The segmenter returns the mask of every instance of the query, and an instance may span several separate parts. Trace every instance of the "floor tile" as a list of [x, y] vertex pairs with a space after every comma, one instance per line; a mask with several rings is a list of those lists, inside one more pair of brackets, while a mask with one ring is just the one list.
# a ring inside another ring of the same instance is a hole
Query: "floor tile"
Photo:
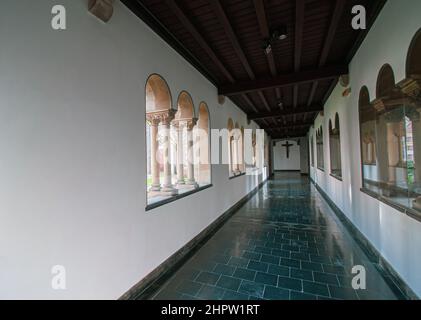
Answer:
[[241, 283], [241, 279], [239, 279], [227, 276], [221, 276], [216, 285], [219, 287], [230, 290], [237, 291]]
[[247, 269], [237, 268], [233, 275], [233, 277], [250, 281], [254, 281], [256, 275], [256, 271], [249, 270]]
[[215, 273], [223, 275], [232, 276], [234, 273], [236, 269], [236, 267], [232, 266], [225, 265], [221, 264], [218, 264], [213, 271]]
[[280, 276], [278, 280], [278, 282], [277, 286], [281, 288], [293, 290], [301, 292], [302, 290], [302, 281], [297, 279], [294, 279], [286, 277], [282, 277]]
[[256, 283], [254, 282], [247, 281], [243, 281], [241, 284], [239, 290], [238, 288], [238, 292], [259, 298], [262, 298], [263, 296], [265, 285]]
[[266, 286], [263, 297], [266, 299], [273, 300], [289, 300], [289, 291], [287, 290], [282, 289], [274, 287], [268, 286]]
[[278, 281], [278, 276], [266, 273], [257, 272], [254, 282], [255, 281], [256, 283], [260, 283], [273, 286], [276, 286]]
[[269, 265], [266, 263], [258, 261], [255, 261], [251, 260], [248, 265], [247, 268], [251, 270], [263, 272], [267, 272]]
[[205, 284], [209, 284], [213, 285], [216, 284], [216, 283], [220, 277], [220, 275], [215, 273], [205, 272], [201, 272], [195, 280], [195, 282], [197, 282]]
[[329, 290], [327, 285], [325, 284], [314, 283], [314, 282], [303, 281], [303, 291], [306, 293], [323, 296], [329, 297]]

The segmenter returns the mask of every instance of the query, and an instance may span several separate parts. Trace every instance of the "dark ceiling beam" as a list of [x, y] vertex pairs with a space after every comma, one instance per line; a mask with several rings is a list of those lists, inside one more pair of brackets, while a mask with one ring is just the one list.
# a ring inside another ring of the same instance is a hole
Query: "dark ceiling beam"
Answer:
[[224, 75], [229, 81], [229, 82], [234, 83], [235, 81], [234, 77], [231, 74], [225, 67], [224, 65], [213, 50], [208, 44], [208, 43], [198, 31], [195, 27], [190, 21], [188, 17], [184, 14], [183, 10], [179, 7], [176, 1], [172, 0], [166, 0], [166, 3], [180, 22], [189, 32], [200, 46], [208, 55], [215, 64]]
[[256, 113], [260, 112], [259, 111], [255, 106], [254, 104], [247, 95], [248, 94], [242, 94], [241, 96], [245, 101], [249, 108], [250, 108]]
[[263, 103], [264, 106], [269, 113], [271, 110], [271, 109], [267, 100], [263, 92], [262, 91], [258, 91], [258, 94]]
[[307, 106], [297, 107], [296, 109], [284, 110], [279, 110], [274, 112], [264, 113], [260, 113], [252, 114], [248, 115], [248, 119], [251, 120], [260, 120], [272, 118], [277, 118], [287, 116], [295, 115], [299, 115], [307, 113], [316, 113], [322, 111], [323, 109], [322, 105], [314, 105], [309, 108], [305, 107]]
[[[254, 4], [261, 34], [263, 39], [270, 38], [270, 32], [264, 4], [263, 0], [254, 0]], [[274, 77], [278, 75], [273, 50], [268, 54], [266, 55], [268, 62], [269, 68], [272, 76]], [[281, 93], [280, 88], [275, 88], [276, 96], [278, 100], [282, 97]]]
[[223, 85], [219, 89], [219, 94], [229, 96], [252, 92], [279, 87], [284, 87], [311, 82], [318, 80], [333, 79], [338, 77], [343, 74], [348, 74], [348, 66], [330, 66], [313, 70], [301, 71], [300, 72], [282, 75], [274, 78], [262, 79], [258, 79], [251, 81], [238, 82], [234, 84]]
[[[328, 58], [329, 53], [331, 49], [337, 29], [345, 8], [346, 0], [336, 0], [335, 6], [328, 31], [321, 54], [319, 62], [319, 67], [323, 67], [326, 63]], [[316, 91], [319, 83], [315, 81], [312, 86], [310, 96], [309, 95], [308, 105], [312, 104], [314, 97]]]
[[[251, 80], [255, 80], [255, 75], [251, 66], [245, 54], [228, 18], [219, 0], [210, 0], [211, 7], [222, 25], [235, 51], [247, 73]], [[265, 108], [270, 112], [270, 108], [265, 97], [262, 92], [259, 92], [259, 96]]]

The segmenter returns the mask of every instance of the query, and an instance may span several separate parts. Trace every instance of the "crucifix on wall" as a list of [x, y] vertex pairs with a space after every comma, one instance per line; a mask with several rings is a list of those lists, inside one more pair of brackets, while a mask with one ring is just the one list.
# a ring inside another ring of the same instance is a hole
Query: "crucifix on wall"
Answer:
[[282, 145], [282, 146], [286, 148], [286, 153], [287, 159], [289, 159], [290, 151], [290, 147], [294, 146], [292, 145], [294, 144], [290, 144], [288, 140], [286, 143]]

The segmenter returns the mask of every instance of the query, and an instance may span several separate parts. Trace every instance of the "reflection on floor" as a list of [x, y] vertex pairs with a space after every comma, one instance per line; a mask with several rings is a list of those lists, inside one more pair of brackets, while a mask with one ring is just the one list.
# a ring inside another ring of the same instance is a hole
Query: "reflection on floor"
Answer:
[[[398, 289], [391, 284], [383, 274], [381, 268], [371, 262], [308, 180], [297, 174], [278, 174], [275, 180], [268, 182], [256, 196], [243, 207], [166, 283], [155, 294], [154, 299], [181, 299], [240, 300], [273, 299], [277, 300], [322, 299], [395, 299], [403, 297]], [[352, 289], [352, 277], [351, 268], [356, 265], [364, 265], [367, 273], [367, 290], [359, 291]]]

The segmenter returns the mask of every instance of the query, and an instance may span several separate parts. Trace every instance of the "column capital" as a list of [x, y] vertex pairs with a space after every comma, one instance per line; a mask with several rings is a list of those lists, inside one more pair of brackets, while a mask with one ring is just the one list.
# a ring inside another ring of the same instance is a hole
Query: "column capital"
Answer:
[[384, 99], [380, 98], [373, 101], [372, 104], [375, 110], [379, 113], [384, 112], [386, 109], [385, 102], [384, 104]]
[[410, 77], [405, 79], [398, 83], [398, 86], [404, 94], [415, 99], [419, 99], [421, 95], [421, 75], [414, 75]]
[[193, 130], [194, 126], [197, 124], [197, 120], [199, 119], [196, 118], [191, 118], [193, 119], [189, 119], [185, 121], [188, 132], [189, 131]]
[[147, 113], [146, 116], [147, 121], [152, 125], [157, 125], [161, 124], [165, 125], [169, 125], [174, 118], [176, 111], [177, 110], [170, 109], [168, 110], [152, 112]]

